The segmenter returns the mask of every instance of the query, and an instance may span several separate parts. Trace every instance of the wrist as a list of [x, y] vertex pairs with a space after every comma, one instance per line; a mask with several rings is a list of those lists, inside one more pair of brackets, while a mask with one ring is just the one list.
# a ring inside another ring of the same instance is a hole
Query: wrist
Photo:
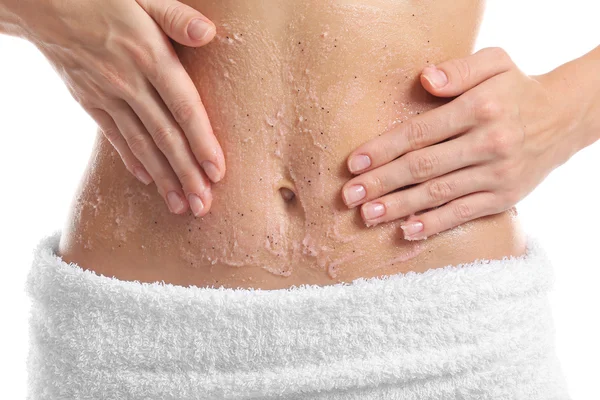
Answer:
[[600, 75], [596, 74], [600, 68], [600, 46], [580, 57], [564, 64], [547, 73], [531, 77], [538, 81], [544, 86], [551, 101], [552, 107], [555, 131], [566, 140], [561, 140], [565, 154], [564, 159], [560, 160], [560, 164], [566, 162], [573, 154], [590, 145], [600, 138]]

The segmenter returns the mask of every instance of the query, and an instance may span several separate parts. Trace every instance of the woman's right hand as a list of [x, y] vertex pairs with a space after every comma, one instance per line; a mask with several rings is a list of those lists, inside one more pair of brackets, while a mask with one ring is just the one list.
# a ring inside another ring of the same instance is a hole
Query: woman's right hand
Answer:
[[225, 166], [223, 151], [214, 134], [198, 92], [179, 60], [168, 37], [184, 45], [197, 47], [210, 43], [216, 32], [216, 26], [196, 10], [175, 0], [52, 0], [40, 1], [20, 0], [18, 6], [24, 26], [24, 38], [32, 42], [47, 58], [66, 84], [71, 94], [99, 125], [106, 137], [118, 152], [128, 170], [146, 184], [155, 181], [159, 192], [172, 212], [179, 214], [187, 210], [189, 204], [195, 216], [205, 216], [212, 203], [211, 182], [218, 182], [224, 176]]

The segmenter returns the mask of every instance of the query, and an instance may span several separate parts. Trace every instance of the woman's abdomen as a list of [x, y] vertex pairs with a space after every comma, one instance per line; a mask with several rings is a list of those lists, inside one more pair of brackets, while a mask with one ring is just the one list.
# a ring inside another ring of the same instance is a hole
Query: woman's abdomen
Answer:
[[480, 1], [455, 2], [452, 8], [433, 10], [429, 2], [353, 1], [286, 2], [282, 1], [186, 1], [216, 22], [218, 36], [208, 45], [197, 50], [176, 45], [176, 51], [200, 93], [214, 131], [224, 151], [227, 168], [226, 178], [213, 186], [214, 201], [209, 215], [196, 219], [190, 211], [182, 216], [169, 213], [154, 185], [144, 186], [127, 173], [115, 150], [100, 134], [65, 228], [60, 250], [65, 260], [78, 262], [81, 266], [124, 279], [147, 281], [161, 280], [182, 285], [241, 287], [272, 289], [304, 284], [331, 284], [352, 279], [416, 271], [484, 258], [495, 258], [524, 252], [524, 238], [513, 211], [476, 220], [416, 243], [403, 240], [398, 220], [367, 228], [361, 218], [359, 208], [348, 209], [341, 200], [340, 189], [352, 176], [346, 169], [346, 158], [354, 148], [399, 123], [447, 101], [429, 96], [420, 85], [418, 76], [424, 65], [470, 54], [482, 11]]

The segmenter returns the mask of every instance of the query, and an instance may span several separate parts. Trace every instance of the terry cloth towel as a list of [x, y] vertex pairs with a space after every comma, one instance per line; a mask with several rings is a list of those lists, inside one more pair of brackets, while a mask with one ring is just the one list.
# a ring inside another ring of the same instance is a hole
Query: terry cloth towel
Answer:
[[61, 230], [43, 238], [35, 250], [25, 289], [33, 304], [29, 315], [28, 400], [97, 399], [132, 400], [265, 399], [339, 400], [402, 399], [478, 399], [569, 399], [561, 367], [555, 353], [553, 319], [547, 296], [553, 284], [552, 264], [537, 239], [529, 235], [527, 253], [519, 257], [505, 257], [500, 260], [483, 260], [415, 273], [411, 272], [382, 278], [361, 279], [329, 286], [306, 285], [276, 290], [210, 288], [122, 280], [97, 274], [72, 263], [68, 264], [56, 255]]

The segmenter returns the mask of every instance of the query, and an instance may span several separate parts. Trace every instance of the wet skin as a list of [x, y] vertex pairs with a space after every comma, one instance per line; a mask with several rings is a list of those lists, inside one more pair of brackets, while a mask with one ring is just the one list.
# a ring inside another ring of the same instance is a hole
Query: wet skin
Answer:
[[58, 250], [64, 260], [118, 279], [149, 282], [162, 281], [183, 285], [276, 289], [303, 284], [328, 285], [360, 278], [426, 270], [485, 258], [492, 259], [524, 254], [526, 242], [514, 208], [502, 213], [481, 218], [417, 242], [404, 241], [399, 220], [366, 227], [358, 208], [348, 209], [341, 197], [341, 187], [354, 176], [347, 171], [346, 158], [357, 146], [402, 122], [451, 100], [431, 96], [421, 86], [418, 76], [426, 65], [472, 54], [484, 6], [483, 1], [465, 0], [451, 2], [419, 1], [285, 1], [281, 0], [221, 1], [189, 0], [184, 2], [202, 12], [217, 25], [217, 35], [209, 45], [195, 49], [175, 45], [176, 51], [199, 92], [225, 156], [227, 171], [222, 181], [212, 185], [213, 201], [210, 213], [197, 219], [190, 210], [182, 215], [171, 214], [153, 184], [144, 186], [127, 171], [115, 150], [99, 131], [89, 162], [74, 197]]

